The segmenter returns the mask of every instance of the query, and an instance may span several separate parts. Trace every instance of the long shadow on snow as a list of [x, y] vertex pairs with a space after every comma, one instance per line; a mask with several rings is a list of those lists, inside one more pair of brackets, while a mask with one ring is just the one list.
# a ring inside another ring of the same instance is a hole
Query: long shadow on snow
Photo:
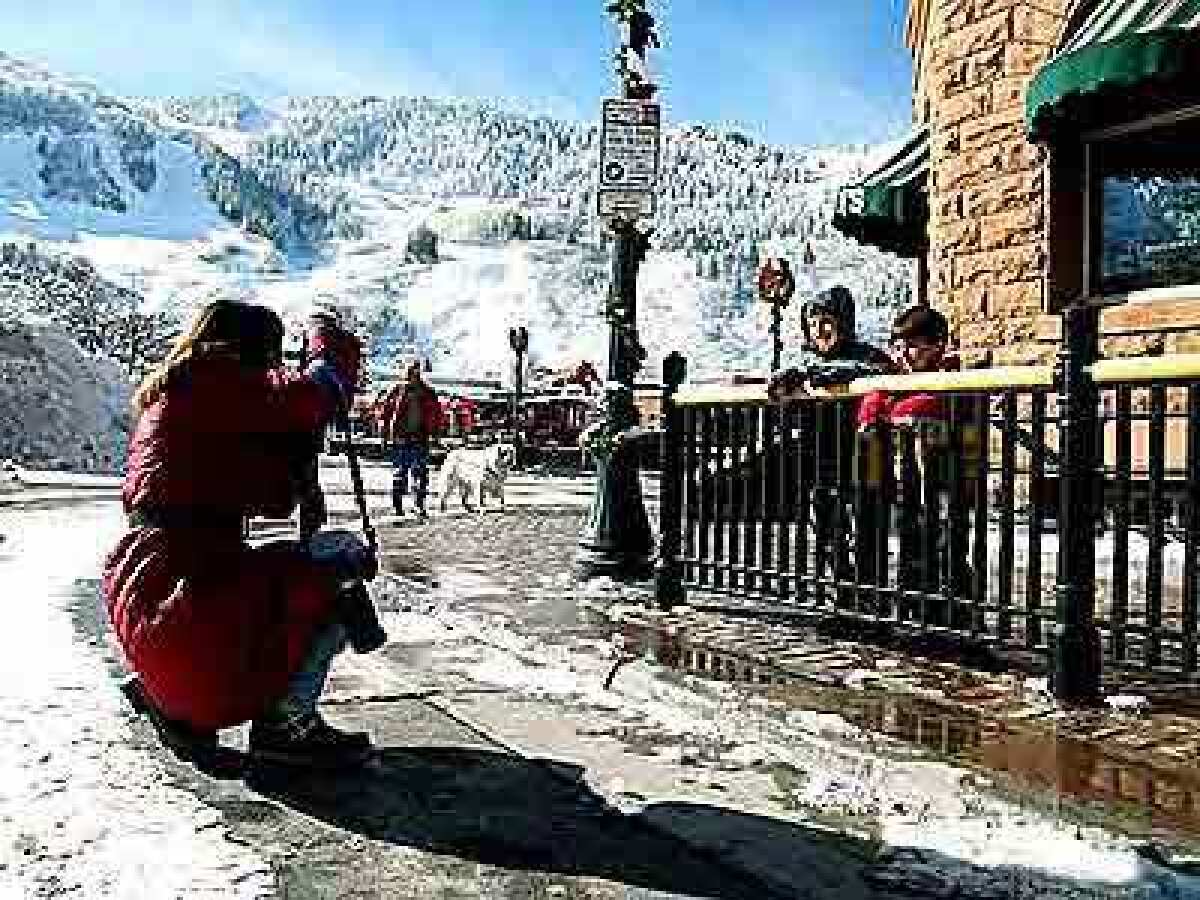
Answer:
[[[677, 802], [649, 804], [640, 815], [626, 815], [607, 807], [584, 783], [582, 767], [554, 760], [532, 760], [484, 749], [449, 746], [383, 747], [373, 768], [304, 778], [260, 773], [246, 780], [253, 791], [335, 827], [389, 843], [511, 869], [600, 878], [627, 885], [706, 898], [765, 900], [792, 895], [785, 886], [804, 884], [807, 896], [846, 899], [967, 895], [985, 900], [1047, 896], [1086, 898], [1132, 897], [1158, 880], [1168, 896], [1200, 897], [1194, 881], [1180, 891], [1163, 868], [1147, 870], [1134, 884], [1103, 886], [1015, 866], [978, 866], [934, 852], [898, 847], [879, 855], [879, 847], [853, 837], [705, 804]], [[70, 608], [77, 631], [98, 647], [115, 680], [122, 670], [106, 631], [96, 580], [78, 581]], [[259, 809], [236, 792], [211, 794], [215, 782], [194, 779], [190, 767], [172, 767], [179, 784], [205, 797], [217, 808]], [[720, 849], [726, 861], [755, 856], [758, 872], [769, 859], [770, 880], [745, 877], [663, 832], [667, 829], [696, 845]], [[277, 840], [288, 831], [285, 823], [269, 815], [263, 824]], [[148, 752], [167, 753], [149, 740]]]
[[[1156, 881], [1171, 881], [1165, 870], [1147, 871], [1132, 884], [1099, 884], [1014, 865], [981, 866], [926, 849], [881, 847], [854, 837], [704, 804], [679, 802], [649, 804], [641, 814], [624, 814], [605, 806], [583, 783], [581, 767], [553, 760], [532, 760], [475, 747], [385, 747], [374, 769], [308, 779], [253, 780], [250, 787], [276, 802], [333, 826], [376, 840], [511, 870], [596, 878], [630, 886], [698, 898], [769, 900], [795, 897], [885, 900], [937, 896], [968, 896], [985, 900], [1067, 896], [1100, 900], [1139, 896]], [[1168, 885], [1166, 896], [1195, 896]]]
[[648, 809], [645, 816], [624, 814], [607, 806], [581, 781], [582, 768], [560, 762], [534, 761], [481, 748], [413, 746], [383, 748], [375, 766], [361, 771], [304, 779], [262, 773], [249, 781], [252, 789], [296, 811], [375, 840], [505, 868], [599, 878], [628, 885], [703, 898], [744, 898], [758, 900], [781, 895], [764, 883], [730, 869], [649, 824], [656, 813], [672, 821], [675, 833], [692, 834], [731, 850], [750, 842], [766, 842], [789, 868], [799, 861], [818, 896], [875, 896], [858, 875], [870, 852], [856, 839], [811, 832], [783, 821], [696, 804], [666, 804]]

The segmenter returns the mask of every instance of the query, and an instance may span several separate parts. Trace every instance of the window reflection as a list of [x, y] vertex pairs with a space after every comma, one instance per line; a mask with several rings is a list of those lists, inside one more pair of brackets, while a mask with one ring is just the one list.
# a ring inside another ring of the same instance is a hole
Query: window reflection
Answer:
[[1111, 294], [1146, 288], [1200, 283], [1200, 125], [1189, 121], [1104, 140], [1093, 145], [1092, 185], [1099, 193], [1097, 215], [1100, 239], [1093, 248], [1100, 293]]
[[1170, 178], [1105, 177], [1103, 183], [1102, 238], [1102, 276], [1104, 293], [1200, 282], [1200, 179], [1193, 177]]

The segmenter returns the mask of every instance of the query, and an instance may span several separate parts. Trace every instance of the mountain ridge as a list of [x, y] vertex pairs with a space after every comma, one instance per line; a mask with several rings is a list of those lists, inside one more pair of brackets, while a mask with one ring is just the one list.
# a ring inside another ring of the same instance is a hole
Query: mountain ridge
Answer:
[[[315, 302], [336, 302], [376, 339], [372, 363], [382, 373], [402, 354], [426, 355], [450, 372], [493, 375], [508, 368], [503, 326], [528, 321], [534, 334], [530, 364], [586, 354], [600, 364], [607, 343], [604, 317], [609, 240], [594, 209], [599, 129], [594, 125], [508, 111], [477, 101], [418, 98], [289, 98], [267, 105], [238, 94], [204, 98], [115, 98], [94, 87], [3, 56], [0, 60], [0, 239], [37, 241], [45, 252], [84, 256], [109, 279], [140, 284], [148, 309], [169, 309], [181, 316], [213, 295], [253, 296], [294, 319]], [[762, 367], [768, 341], [753, 286], [753, 271], [764, 254], [798, 257], [811, 244], [818, 256], [817, 283], [847, 282], [867, 306], [888, 310], [907, 298], [908, 263], [843, 239], [829, 225], [837, 190], [869, 165], [877, 147], [776, 148], [712, 126], [688, 124], [665, 130], [659, 212], [642, 278], [643, 324], [651, 368], [669, 349], [689, 349], [705, 369]], [[409, 239], [419, 228], [434, 231], [442, 254], [431, 261], [413, 258]], [[175, 202], [150, 203], [173, 177]]]

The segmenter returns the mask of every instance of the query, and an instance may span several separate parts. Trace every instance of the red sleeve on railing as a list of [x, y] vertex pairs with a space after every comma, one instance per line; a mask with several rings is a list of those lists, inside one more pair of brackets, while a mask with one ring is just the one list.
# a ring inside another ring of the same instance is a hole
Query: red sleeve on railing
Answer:
[[863, 396], [859, 403], [857, 411], [857, 426], [860, 431], [879, 425], [887, 421], [892, 404], [890, 394], [884, 391], [871, 391]]
[[935, 394], [929, 393], [918, 393], [909, 395], [898, 401], [891, 408], [889, 419], [892, 424], [914, 424], [922, 421], [943, 422], [947, 419], [947, 411], [943, 398]]

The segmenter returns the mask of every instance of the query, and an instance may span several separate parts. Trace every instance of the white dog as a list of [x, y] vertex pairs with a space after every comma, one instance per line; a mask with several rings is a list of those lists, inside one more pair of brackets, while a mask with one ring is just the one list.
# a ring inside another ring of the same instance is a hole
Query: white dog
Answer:
[[505, 504], [504, 486], [509, 472], [516, 460], [516, 449], [512, 444], [502, 443], [492, 445], [482, 449], [458, 448], [449, 452], [441, 468], [439, 488], [440, 509], [445, 512], [447, 499], [453, 490], [457, 489], [464, 507], [471, 511], [471, 499], [476, 497], [481, 508], [484, 504], [484, 497], [488, 494], [498, 497], [502, 508]]

